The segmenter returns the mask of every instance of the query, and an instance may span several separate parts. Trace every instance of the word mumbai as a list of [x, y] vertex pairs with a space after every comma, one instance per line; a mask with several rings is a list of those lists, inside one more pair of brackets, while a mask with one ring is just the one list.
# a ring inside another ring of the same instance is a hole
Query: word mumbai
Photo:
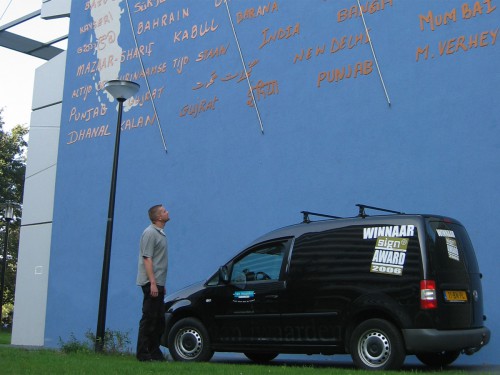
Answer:
[[[441, 26], [446, 25], [451, 22], [457, 22], [457, 8], [452, 9], [452, 10], [441, 15], [435, 15], [431, 10], [425, 15], [419, 15], [420, 30], [424, 32], [425, 24], [429, 25], [430, 30], [434, 31], [437, 27]], [[485, 0], [483, 2], [485, 6], [484, 9], [480, 1], [476, 1], [471, 9], [468, 3], [462, 4], [461, 9], [461, 18], [467, 20], [473, 18], [479, 15], [489, 14], [496, 10], [497, 6], [492, 6], [492, 0]]]

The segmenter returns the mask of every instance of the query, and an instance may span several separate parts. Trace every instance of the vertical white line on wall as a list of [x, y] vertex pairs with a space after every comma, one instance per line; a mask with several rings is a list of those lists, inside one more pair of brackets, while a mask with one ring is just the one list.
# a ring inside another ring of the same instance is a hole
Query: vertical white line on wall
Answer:
[[360, 2], [360, 0], [357, 0], [357, 1], [361, 16], [365, 29], [373, 56], [375, 61], [376, 67], [382, 84], [389, 107], [390, 105], [391, 107], [391, 102], [387, 91], [381, 71], [378, 62], [369, 32], [367, 26], [364, 16], [364, 15]]
[[[163, 145], [165, 151], [167, 154], [167, 147], [165, 139], [162, 128], [160, 123], [160, 119], [158, 114], [153, 96], [151, 91], [149, 82], [147, 74], [146, 74], [141, 54], [139, 52], [139, 60], [146, 84], [148, 92], [150, 96], [153, 109], [157, 122], [160, 135]], [[135, 32], [134, 25], [132, 19], [129, 5], [128, 0], [125, 1], [127, 8], [127, 12], [130, 24], [135, 45], [136, 48], [139, 49], [137, 38]]]
[[246, 66], [242, 52], [236, 32], [232, 18], [230, 12], [227, 0], [224, 0], [226, 7], [233, 34], [235, 38], [240, 57], [244, 70], [246, 78], [248, 84], [252, 99], [257, 115], [260, 126], [261, 132], [264, 133], [264, 130], [262, 121], [255, 97], [252, 89], [247, 70]]

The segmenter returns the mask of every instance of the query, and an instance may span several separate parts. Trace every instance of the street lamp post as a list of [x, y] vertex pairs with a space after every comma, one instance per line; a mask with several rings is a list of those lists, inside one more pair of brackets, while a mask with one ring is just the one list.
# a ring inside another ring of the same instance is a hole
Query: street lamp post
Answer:
[[112, 238], [116, 188], [116, 182], [118, 165], [121, 125], [123, 106], [124, 102], [138, 91], [140, 87], [137, 83], [129, 81], [119, 80], [110, 80], [104, 85], [104, 89], [118, 101], [118, 117], [116, 131], [113, 162], [109, 200], [108, 213], [103, 262], [100, 294], [98, 318], [95, 341], [95, 352], [101, 352], [104, 346], [105, 330], [109, 277]]
[[2, 324], [2, 313], [4, 297], [4, 291], [6, 268], [7, 258], [8, 242], [8, 238], [10, 222], [14, 219], [14, 205], [10, 202], [6, 202], [4, 209], [4, 219], [6, 222], [3, 253], [2, 264], [1, 290], [0, 297], [0, 329]]

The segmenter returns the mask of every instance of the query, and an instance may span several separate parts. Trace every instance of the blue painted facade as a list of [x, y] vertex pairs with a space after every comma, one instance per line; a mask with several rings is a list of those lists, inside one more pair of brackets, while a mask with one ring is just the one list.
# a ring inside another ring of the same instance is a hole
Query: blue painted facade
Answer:
[[299, 222], [301, 209], [347, 217], [356, 215], [356, 202], [412, 213], [434, 213], [458, 218], [467, 228], [475, 247], [483, 277], [487, 325], [492, 331], [492, 342], [476, 356], [460, 358], [459, 363], [497, 363], [499, 321], [497, 227], [500, 141], [499, 1], [362, 1], [363, 18], [355, 0], [228, 1], [228, 8], [222, 0], [151, 1], [96, 0], [84, 2], [74, 1], [72, 7], [57, 173], [45, 340], [46, 346], [56, 346], [73, 332], [78, 338], [96, 327], [117, 108], [102, 89], [104, 81], [117, 78], [133, 80], [142, 86], [136, 97], [125, 104], [122, 127], [107, 319], [107, 328], [127, 332], [136, 340], [142, 293], [135, 285], [139, 236], [148, 224], [147, 208], [162, 202], [170, 212], [171, 220], [166, 227], [171, 257], [167, 289], [171, 292], [206, 277], [257, 236], [278, 227]]

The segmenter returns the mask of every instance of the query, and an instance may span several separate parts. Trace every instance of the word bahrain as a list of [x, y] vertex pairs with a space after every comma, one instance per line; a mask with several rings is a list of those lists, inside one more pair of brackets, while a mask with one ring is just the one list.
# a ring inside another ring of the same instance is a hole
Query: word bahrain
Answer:
[[189, 17], [189, 8], [182, 8], [182, 10], [178, 10], [173, 12], [168, 13], [164, 13], [161, 17], [157, 17], [153, 19], [145, 21], [140, 21], [137, 26], [137, 34], [140, 35], [155, 29], [159, 28], [163, 28]]

